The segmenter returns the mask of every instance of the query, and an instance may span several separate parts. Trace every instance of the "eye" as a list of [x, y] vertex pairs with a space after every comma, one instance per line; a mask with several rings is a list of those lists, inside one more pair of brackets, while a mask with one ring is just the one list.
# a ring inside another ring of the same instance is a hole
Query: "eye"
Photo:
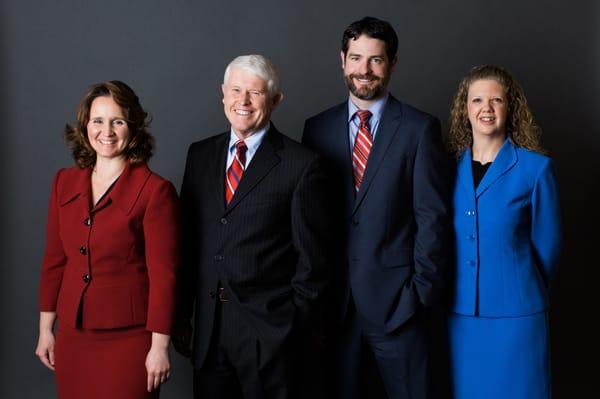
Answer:
[[481, 102], [481, 98], [474, 98], [470, 101], [473, 103], [479, 103]]
[[352, 55], [348, 58], [352, 61], [358, 61], [360, 58], [361, 57], [354, 55]]
[[117, 119], [113, 121], [113, 125], [119, 127], [128, 125], [127, 124], [127, 122], [125, 120], [121, 119]]
[[102, 119], [98, 118], [93, 118], [91, 121], [92, 124], [102, 124]]
[[263, 93], [262, 91], [258, 90], [251, 90], [250, 93], [253, 96], [258, 97], [262, 95]]
[[496, 97], [492, 99], [493, 102], [501, 104], [502, 103], [504, 103], [504, 99], [500, 97]]
[[377, 57], [370, 60], [375, 64], [382, 64], [383, 62], [383, 58]]

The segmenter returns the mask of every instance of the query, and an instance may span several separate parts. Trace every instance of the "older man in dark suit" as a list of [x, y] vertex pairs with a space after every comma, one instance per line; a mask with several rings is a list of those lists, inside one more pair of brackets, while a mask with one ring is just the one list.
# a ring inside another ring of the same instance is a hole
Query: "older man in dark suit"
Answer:
[[341, 217], [340, 230], [334, 235], [340, 239], [344, 252], [339, 256], [340, 267], [332, 280], [339, 284], [333, 298], [339, 299], [339, 307], [333, 312], [334, 327], [332, 344], [337, 347], [334, 366], [334, 397], [346, 399], [365, 397], [360, 388], [366, 355], [374, 358], [390, 399], [428, 398], [428, 343], [424, 309], [432, 305], [439, 294], [450, 257], [448, 250], [451, 238], [449, 199], [451, 185], [449, 161], [443, 150], [439, 120], [396, 99], [388, 93], [387, 86], [397, 62], [397, 36], [390, 24], [374, 18], [367, 17], [351, 24], [343, 34], [341, 62], [349, 92], [348, 100], [306, 121], [303, 142], [328, 159], [336, 184], [336, 198]]
[[[270, 121], [271, 114], [283, 98], [276, 69], [270, 61], [260, 55], [239, 56], [227, 66], [222, 87], [225, 114], [231, 125], [230, 131], [192, 144], [189, 150], [181, 194], [184, 229], [184, 257], [180, 311], [180, 320], [189, 320], [195, 302], [193, 361], [195, 368], [194, 387], [195, 397], [204, 399], [217, 398], [290, 398], [294, 394], [292, 366], [295, 362], [298, 338], [314, 315], [315, 306], [322, 294], [329, 274], [325, 247], [328, 241], [328, 213], [324, 209], [326, 182], [319, 157], [298, 143], [281, 134]], [[189, 336], [181, 326], [173, 338], [179, 350], [185, 352]]]

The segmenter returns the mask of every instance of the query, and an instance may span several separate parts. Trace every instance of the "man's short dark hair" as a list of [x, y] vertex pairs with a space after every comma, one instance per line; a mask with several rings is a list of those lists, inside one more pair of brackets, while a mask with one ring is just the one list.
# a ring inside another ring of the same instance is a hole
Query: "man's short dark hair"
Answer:
[[373, 17], [365, 17], [360, 20], [354, 22], [349, 25], [343, 33], [342, 42], [342, 50], [345, 56], [347, 53], [349, 40], [357, 39], [359, 37], [363, 34], [372, 38], [384, 41], [386, 45], [386, 53], [390, 61], [396, 56], [398, 45], [398, 38], [396, 33], [390, 23]]

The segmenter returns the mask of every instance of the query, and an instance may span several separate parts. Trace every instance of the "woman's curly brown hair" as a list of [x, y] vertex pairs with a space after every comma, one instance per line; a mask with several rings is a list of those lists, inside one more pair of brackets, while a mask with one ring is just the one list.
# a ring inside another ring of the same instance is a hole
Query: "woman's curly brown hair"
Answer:
[[467, 149], [472, 147], [473, 139], [471, 125], [468, 118], [467, 107], [468, 89], [473, 82], [483, 79], [493, 79], [500, 83], [506, 91], [507, 99], [507, 111], [506, 132], [509, 139], [517, 146], [542, 153], [546, 153], [540, 142], [541, 130], [536, 123], [527, 103], [523, 90], [513, 77], [503, 68], [492, 65], [474, 66], [460, 83], [451, 107], [449, 122], [449, 133], [447, 143], [449, 151], [458, 157]]
[[65, 140], [72, 151], [72, 155], [77, 165], [81, 168], [92, 167], [96, 162], [96, 153], [91, 146], [88, 138], [87, 125], [89, 121], [91, 104], [97, 97], [110, 96], [121, 108], [128, 127], [130, 136], [129, 141], [124, 151], [125, 158], [132, 164], [146, 162], [151, 158], [155, 141], [147, 129], [150, 123], [148, 113], [144, 111], [135, 92], [126, 84], [120, 81], [113, 80], [96, 84], [90, 87], [80, 102], [77, 115], [77, 122], [75, 126], [67, 124], [65, 128]]

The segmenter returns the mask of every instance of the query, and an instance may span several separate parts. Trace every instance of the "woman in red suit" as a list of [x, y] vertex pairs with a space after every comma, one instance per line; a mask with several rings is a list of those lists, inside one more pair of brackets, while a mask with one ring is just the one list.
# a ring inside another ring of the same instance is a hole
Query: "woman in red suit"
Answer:
[[[177, 194], [171, 183], [150, 171], [146, 163], [152, 154], [153, 140], [147, 129], [147, 116], [133, 90], [122, 82], [112, 81], [94, 85], [84, 96], [79, 107], [76, 127], [66, 126], [66, 137], [77, 166], [59, 170], [53, 182], [47, 225], [47, 241], [40, 282], [40, 332], [36, 353], [44, 365], [55, 371], [59, 398], [105, 398], [118, 399], [157, 398], [159, 386], [169, 378], [170, 366], [168, 351], [174, 312], [178, 233]], [[54, 324], [57, 319], [58, 325], [55, 339]]]

